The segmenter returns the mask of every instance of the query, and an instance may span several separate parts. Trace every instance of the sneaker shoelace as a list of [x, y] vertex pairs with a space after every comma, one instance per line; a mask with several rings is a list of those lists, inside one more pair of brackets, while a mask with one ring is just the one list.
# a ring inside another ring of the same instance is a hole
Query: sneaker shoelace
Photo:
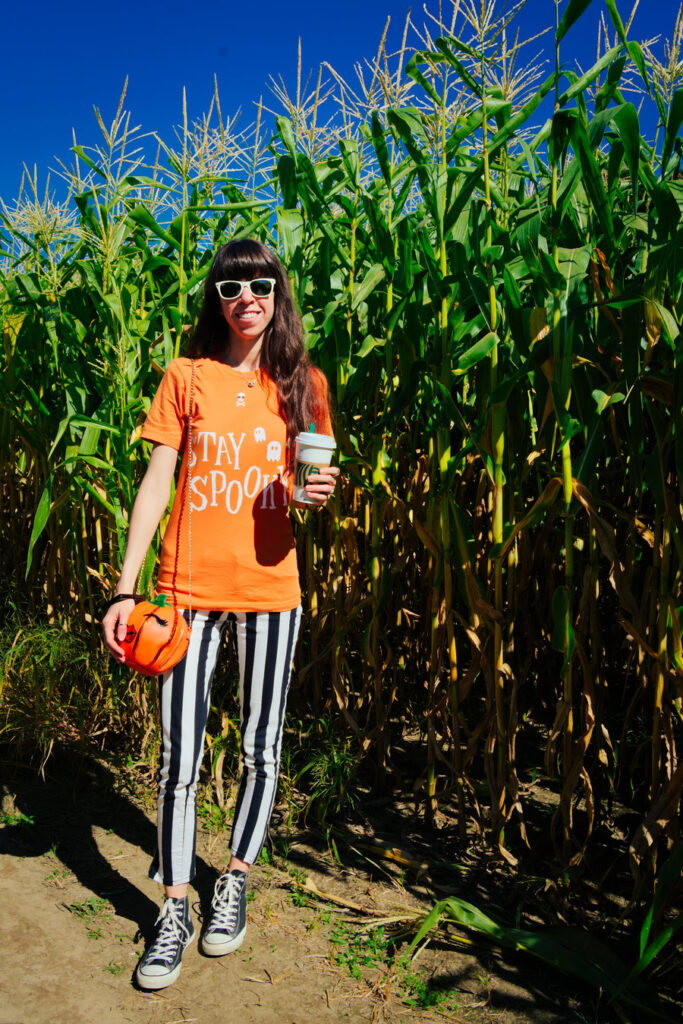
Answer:
[[159, 931], [150, 949], [147, 962], [156, 961], [171, 962], [176, 954], [178, 943], [185, 945], [189, 939], [189, 930], [185, 924], [182, 904], [175, 904], [167, 900], [156, 922], [160, 926]]
[[217, 881], [212, 903], [213, 917], [211, 923], [211, 931], [233, 931], [237, 922], [239, 910], [241, 892], [246, 881], [229, 873]]

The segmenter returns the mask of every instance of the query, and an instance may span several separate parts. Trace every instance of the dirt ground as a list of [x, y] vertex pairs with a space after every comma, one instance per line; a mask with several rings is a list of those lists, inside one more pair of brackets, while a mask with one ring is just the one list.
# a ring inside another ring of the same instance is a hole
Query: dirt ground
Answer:
[[[123, 787], [121, 774], [93, 761], [74, 763], [49, 761], [43, 781], [31, 770], [3, 765], [0, 840], [0, 1024], [218, 1024], [234, 1018], [242, 1024], [300, 1024], [451, 1021], [472, 1024], [563, 1024], [607, 1021], [575, 983], [522, 956], [505, 957], [480, 945], [434, 943], [410, 965], [402, 965], [387, 954], [385, 930], [368, 934], [373, 914], [391, 914], [398, 907], [429, 910], [435, 899], [408, 871], [398, 879], [346, 862], [343, 849], [337, 860], [312, 831], [289, 834], [285, 855], [257, 865], [251, 873], [247, 939], [239, 951], [222, 959], [202, 956], [196, 941], [187, 949], [178, 983], [160, 993], [145, 993], [134, 987], [133, 972], [158, 913], [160, 888], [146, 876], [156, 834], [152, 806]], [[213, 883], [227, 860], [228, 831], [201, 830], [198, 843], [198, 873], [191, 894], [196, 933], [210, 905]], [[302, 883], [334, 898], [320, 898], [296, 886]]]

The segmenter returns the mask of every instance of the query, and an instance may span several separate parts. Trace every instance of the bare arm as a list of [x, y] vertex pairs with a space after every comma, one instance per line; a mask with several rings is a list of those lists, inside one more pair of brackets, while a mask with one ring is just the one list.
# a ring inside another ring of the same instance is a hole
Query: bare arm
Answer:
[[[125, 555], [120, 578], [114, 593], [134, 593], [138, 575], [147, 551], [169, 500], [172, 481], [178, 454], [173, 447], [157, 444], [153, 450], [136, 498], [130, 521]], [[124, 653], [118, 642], [125, 637], [127, 620], [134, 605], [133, 600], [117, 602], [109, 608], [102, 620], [105, 643], [116, 660], [123, 663]]]

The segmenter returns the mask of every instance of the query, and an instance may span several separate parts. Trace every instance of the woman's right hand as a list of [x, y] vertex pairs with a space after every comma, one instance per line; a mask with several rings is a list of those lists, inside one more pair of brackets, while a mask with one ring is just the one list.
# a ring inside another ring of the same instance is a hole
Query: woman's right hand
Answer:
[[105, 644], [116, 661], [122, 665], [125, 661], [125, 652], [118, 644], [125, 639], [128, 619], [135, 605], [135, 599], [131, 598], [111, 604], [103, 617], [102, 622]]

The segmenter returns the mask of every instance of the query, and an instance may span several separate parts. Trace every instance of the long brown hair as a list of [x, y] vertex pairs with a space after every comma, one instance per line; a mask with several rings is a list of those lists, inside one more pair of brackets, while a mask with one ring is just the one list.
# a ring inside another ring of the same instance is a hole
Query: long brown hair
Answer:
[[320, 397], [316, 395], [312, 380], [312, 366], [305, 351], [301, 319], [294, 305], [288, 277], [277, 255], [256, 239], [242, 239], [229, 242], [217, 250], [205, 282], [203, 302], [189, 348], [190, 357], [211, 356], [224, 350], [229, 339], [229, 330], [215, 285], [220, 280], [252, 280], [259, 277], [275, 278], [274, 314], [264, 336], [260, 357], [261, 364], [276, 385], [281, 412], [287, 423], [288, 436], [292, 438], [298, 433], [307, 430], [311, 422], [321, 423]]

